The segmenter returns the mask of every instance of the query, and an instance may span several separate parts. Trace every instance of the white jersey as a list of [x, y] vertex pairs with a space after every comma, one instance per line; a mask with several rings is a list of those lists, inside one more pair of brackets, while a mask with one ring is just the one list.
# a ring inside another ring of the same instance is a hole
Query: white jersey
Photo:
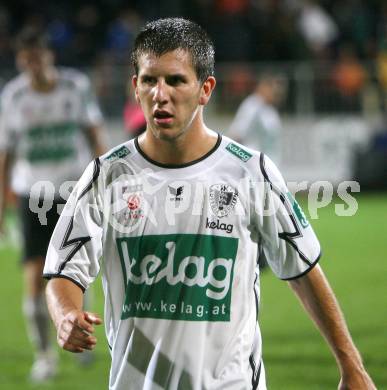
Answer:
[[308, 272], [319, 260], [320, 246], [311, 227], [297, 203], [288, 191], [280, 174], [272, 162], [261, 153], [245, 148], [220, 135], [217, 145], [201, 159], [178, 167], [159, 164], [147, 158], [141, 150], [136, 139], [123, 144], [89, 165], [73, 192], [60, 218], [49, 247], [44, 272], [46, 278], [60, 277], [70, 279], [85, 291], [101, 270], [105, 300], [105, 326], [112, 359], [109, 388], [113, 390], [166, 389], [220, 390], [229, 389], [266, 389], [262, 359], [261, 337], [257, 321], [259, 298], [259, 280], [258, 257], [264, 256], [275, 274], [282, 279], [296, 278]]
[[84, 74], [71, 69], [58, 69], [58, 77], [56, 86], [52, 91], [45, 93], [38, 92], [31, 87], [29, 77], [25, 74], [21, 74], [7, 84], [2, 91], [1, 104], [0, 149], [11, 151], [14, 155], [14, 164], [11, 176], [11, 187], [19, 195], [28, 196], [32, 187], [36, 182], [45, 181], [53, 184], [56, 192], [64, 181], [71, 180], [78, 180], [83, 171], [92, 157], [84, 132], [85, 127], [101, 124], [102, 115], [90, 91], [90, 82]]
[[275, 107], [266, 103], [261, 97], [254, 93], [243, 100], [237, 111], [234, 119], [230, 127], [230, 132], [243, 141], [244, 144], [251, 148], [261, 150], [266, 154], [278, 165], [280, 162], [281, 154], [280, 141], [282, 125], [279, 114]]

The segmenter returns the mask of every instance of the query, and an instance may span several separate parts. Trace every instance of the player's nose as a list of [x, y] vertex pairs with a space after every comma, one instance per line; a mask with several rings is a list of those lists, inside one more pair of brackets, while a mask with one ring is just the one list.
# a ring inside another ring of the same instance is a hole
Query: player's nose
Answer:
[[156, 103], [161, 104], [165, 104], [168, 100], [168, 87], [165, 82], [164, 80], [158, 80], [157, 84], [154, 86], [153, 91], [153, 101]]

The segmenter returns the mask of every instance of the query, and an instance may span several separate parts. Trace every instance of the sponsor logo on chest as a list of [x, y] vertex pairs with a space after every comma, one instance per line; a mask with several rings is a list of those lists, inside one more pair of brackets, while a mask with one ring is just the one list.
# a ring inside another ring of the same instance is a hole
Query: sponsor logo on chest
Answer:
[[152, 235], [148, 236], [117, 238], [117, 245], [122, 267], [126, 292], [126, 296], [121, 319], [132, 317], [144, 317], [166, 319], [196, 321], [229, 321], [234, 264], [236, 257], [238, 242], [236, 238], [205, 235], [181, 234], [172, 235]]
[[233, 225], [231, 224], [221, 223], [218, 218], [215, 223], [215, 221], [210, 221], [207, 217], [206, 222], [206, 228], [213, 229], [222, 230], [227, 232], [228, 233], [232, 233], [233, 229]]

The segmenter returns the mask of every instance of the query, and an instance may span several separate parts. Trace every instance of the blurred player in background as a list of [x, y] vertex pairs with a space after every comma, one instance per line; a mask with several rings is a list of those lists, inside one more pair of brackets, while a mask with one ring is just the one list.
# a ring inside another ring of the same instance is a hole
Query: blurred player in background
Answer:
[[[0, 226], [2, 230], [5, 206], [5, 195], [9, 180], [12, 191], [17, 195], [17, 202], [20, 215], [23, 243], [23, 262], [25, 289], [23, 308], [30, 337], [35, 348], [35, 360], [31, 370], [31, 380], [39, 382], [56, 375], [56, 356], [52, 349], [48, 316], [44, 292], [45, 284], [41, 276], [49, 240], [55, 226], [65, 199], [71, 188], [64, 182], [77, 180], [91, 157], [103, 154], [105, 149], [101, 133], [102, 115], [92, 95], [88, 78], [77, 70], [57, 68], [54, 64], [54, 55], [47, 43], [46, 37], [34, 30], [28, 29], [21, 32], [16, 41], [16, 62], [21, 74], [9, 82], [3, 89], [1, 99], [0, 156]], [[39, 214], [38, 210], [44, 210], [44, 214]]]
[[340, 389], [375, 390], [353, 342], [333, 293], [319, 265], [320, 245], [311, 227], [272, 161], [262, 153], [246, 148], [211, 130], [204, 123], [203, 112], [215, 87], [213, 44], [203, 29], [194, 23], [180, 18], [167, 18], [148, 23], [136, 38], [132, 59], [135, 71], [133, 83], [147, 122], [146, 133], [117, 147], [91, 163], [78, 183], [64, 209], [50, 243], [43, 275], [48, 278], [47, 293], [49, 310], [57, 329], [58, 344], [67, 351], [78, 352], [93, 349], [97, 341], [93, 335], [94, 327], [102, 322], [98, 315], [82, 310], [83, 294], [101, 271], [105, 297], [105, 326], [112, 359], [109, 384], [111, 390], [168, 389], [266, 389], [260, 330], [257, 323], [259, 300], [259, 273], [257, 258], [264, 255], [277, 277], [287, 280], [326, 339], [337, 361], [341, 376]]
[[281, 161], [281, 135], [282, 125], [278, 109], [286, 94], [287, 85], [284, 77], [278, 74], [266, 71], [260, 74], [256, 87], [253, 93], [244, 99], [240, 105], [229, 129], [229, 136], [237, 141], [247, 146], [265, 153], [279, 166]]
[[[285, 78], [279, 74], [273, 72], [265, 71], [260, 74], [253, 93], [246, 97], [241, 103], [238, 109], [229, 129], [228, 135], [237, 141], [253, 149], [263, 151], [279, 168], [281, 164], [281, 139], [282, 123], [278, 109], [286, 95], [287, 87]], [[262, 271], [267, 265], [264, 258], [260, 256], [259, 265]]]

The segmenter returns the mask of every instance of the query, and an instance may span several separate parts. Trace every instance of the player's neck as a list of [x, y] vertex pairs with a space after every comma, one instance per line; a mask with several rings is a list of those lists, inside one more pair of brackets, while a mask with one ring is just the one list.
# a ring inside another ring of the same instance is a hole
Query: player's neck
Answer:
[[45, 93], [51, 92], [55, 87], [57, 82], [57, 71], [53, 68], [48, 68], [48, 69], [44, 71], [41, 75], [33, 77], [31, 77], [31, 86], [33, 90], [38, 92]]
[[139, 145], [142, 151], [151, 159], [161, 164], [176, 165], [186, 164], [199, 159], [205, 155], [214, 148], [218, 140], [218, 134], [212, 130], [209, 129], [204, 125], [197, 129], [191, 129], [174, 140], [167, 140], [156, 138], [149, 129], [141, 136], [139, 138]]

